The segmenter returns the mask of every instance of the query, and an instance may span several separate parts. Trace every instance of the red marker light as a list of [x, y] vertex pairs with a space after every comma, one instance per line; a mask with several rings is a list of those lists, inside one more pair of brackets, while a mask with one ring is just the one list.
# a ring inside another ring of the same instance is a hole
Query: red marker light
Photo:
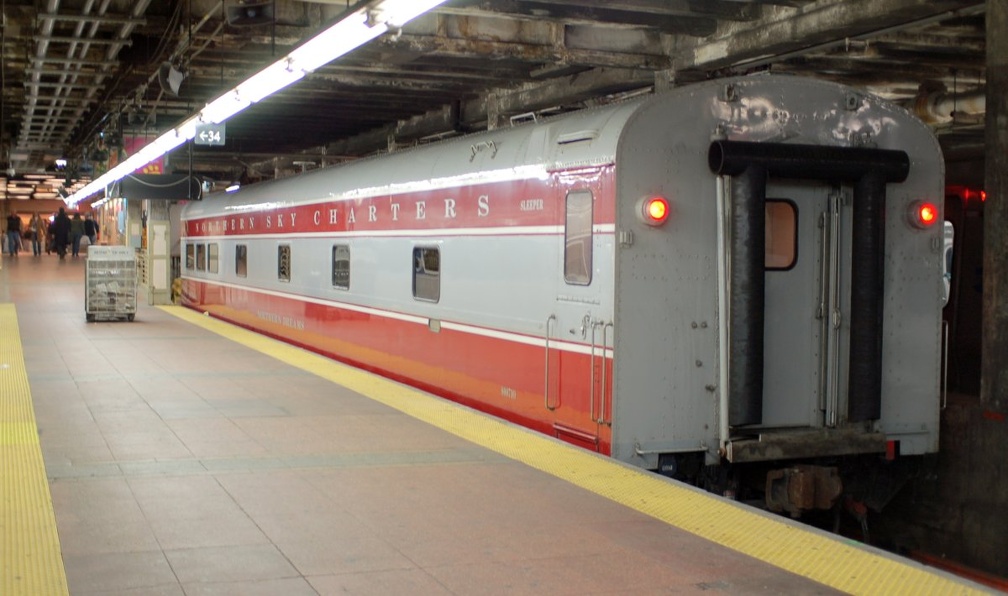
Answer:
[[643, 222], [652, 226], [659, 226], [665, 223], [668, 218], [670, 210], [670, 206], [668, 200], [663, 197], [657, 196], [653, 196], [645, 198], [641, 202], [641, 206], [640, 215]]
[[934, 203], [926, 202], [915, 202], [910, 207], [909, 215], [910, 223], [916, 227], [922, 229], [928, 228], [933, 225], [939, 220], [940, 214], [938, 207]]

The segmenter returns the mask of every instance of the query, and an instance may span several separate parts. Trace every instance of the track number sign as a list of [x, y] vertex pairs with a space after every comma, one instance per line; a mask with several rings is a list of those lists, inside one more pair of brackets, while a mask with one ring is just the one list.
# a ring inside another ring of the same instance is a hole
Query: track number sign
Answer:
[[224, 145], [226, 141], [225, 124], [196, 124], [196, 134], [194, 138], [194, 143], [198, 145], [217, 146]]

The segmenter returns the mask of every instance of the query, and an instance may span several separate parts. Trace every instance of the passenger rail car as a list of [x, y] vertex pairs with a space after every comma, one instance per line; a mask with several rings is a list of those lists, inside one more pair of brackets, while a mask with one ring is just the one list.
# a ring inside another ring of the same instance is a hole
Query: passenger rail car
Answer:
[[[898, 107], [849, 87], [807, 79], [763, 75], [702, 83], [620, 104], [442, 142], [251, 186], [188, 204], [183, 211], [183, 304], [430, 391], [640, 467], [681, 474], [772, 464], [770, 505], [792, 512], [835, 503], [840, 484], [831, 463], [859, 455], [925, 454], [938, 449], [941, 353], [942, 247], [941, 215], [944, 161], [929, 128]], [[792, 466], [797, 462], [830, 462], [830, 467]]]

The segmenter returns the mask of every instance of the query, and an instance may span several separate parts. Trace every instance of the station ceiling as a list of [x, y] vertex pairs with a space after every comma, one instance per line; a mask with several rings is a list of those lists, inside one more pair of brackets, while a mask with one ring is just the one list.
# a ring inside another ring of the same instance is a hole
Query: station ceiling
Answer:
[[[192, 147], [191, 168], [195, 173], [220, 181], [273, 178], [378, 152], [614, 101], [627, 96], [725, 75], [765, 71], [807, 75], [854, 85], [917, 110], [937, 130], [947, 153], [983, 152], [985, 71], [985, 1], [965, 0], [451, 0], [392, 35], [386, 34], [228, 120], [224, 147]], [[339, 18], [343, 12], [369, 2], [323, 0], [3, 0], [2, 157], [9, 175], [52, 170], [58, 157], [69, 159], [68, 172], [79, 178], [98, 170], [127, 137], [155, 138]], [[189, 150], [172, 152], [168, 171], [190, 169]]]

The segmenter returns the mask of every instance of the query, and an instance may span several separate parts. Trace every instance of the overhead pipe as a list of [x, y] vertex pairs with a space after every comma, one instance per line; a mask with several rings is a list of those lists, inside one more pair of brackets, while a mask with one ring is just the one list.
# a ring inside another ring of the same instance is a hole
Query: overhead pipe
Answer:
[[[845, 183], [854, 185], [852, 242], [855, 251], [852, 263], [851, 335], [849, 361], [848, 421], [878, 419], [881, 411], [881, 351], [883, 316], [885, 227], [885, 184], [905, 180], [909, 172], [909, 156], [903, 151], [879, 149], [733, 141], [712, 141], [708, 153], [708, 166], [713, 173], [732, 177], [732, 209], [741, 208], [744, 213], [732, 216], [733, 237], [737, 231], [746, 238], [731, 238], [729, 337], [729, 425], [759, 424], [762, 420], [762, 402], [763, 338], [765, 311], [763, 247], [761, 243], [754, 249], [744, 244], [764, 239], [762, 220], [767, 178], [812, 179], [833, 183]], [[735, 221], [737, 217], [755, 218], [746, 226]]]
[[965, 114], [978, 119], [983, 118], [986, 111], [986, 88], [980, 88], [968, 92], [958, 93], [950, 93], [943, 91], [922, 91], [913, 99], [912, 110], [920, 119], [929, 124], [939, 124], [952, 122], [957, 114]]

